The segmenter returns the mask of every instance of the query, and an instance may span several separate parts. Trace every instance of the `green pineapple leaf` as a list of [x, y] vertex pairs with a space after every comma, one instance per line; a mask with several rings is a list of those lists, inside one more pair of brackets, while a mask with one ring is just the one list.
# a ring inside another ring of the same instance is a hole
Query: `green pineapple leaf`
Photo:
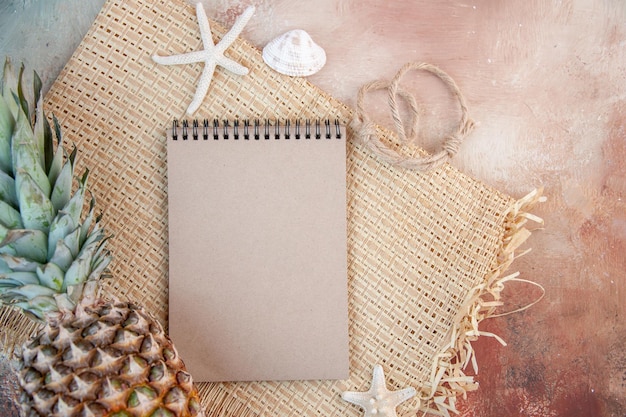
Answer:
[[92, 270], [88, 278], [88, 281], [96, 280], [100, 277], [106, 275], [106, 271], [112, 259], [110, 252], [105, 248], [103, 243], [99, 248], [92, 264]]
[[56, 291], [38, 284], [28, 284], [17, 288], [11, 289], [6, 291], [1, 297], [8, 297], [13, 300], [22, 301], [30, 300], [36, 297], [41, 296], [54, 296], [56, 293]]
[[51, 187], [46, 174], [38, 161], [37, 154], [31, 143], [23, 143], [21, 144], [14, 144], [13, 148], [15, 164], [14, 168], [15, 172], [16, 186], [18, 190], [21, 185], [20, 183], [21, 179], [20, 173], [25, 173], [32, 179], [43, 195], [47, 198], [50, 196]]
[[8, 231], [5, 238], [0, 243], [0, 253], [4, 253], [12, 255], [31, 259], [37, 262], [43, 263], [47, 261], [47, 237], [45, 233], [39, 230], [34, 230], [14, 229]]
[[15, 121], [10, 108], [7, 104], [4, 97], [0, 97], [0, 170], [6, 173], [12, 173], [11, 143], [12, 139], [12, 133], [14, 129]]
[[[34, 96], [35, 100], [37, 100], [42, 96], [42, 92], [43, 84], [41, 79], [36, 70], [33, 74], [33, 88]], [[41, 102], [38, 102], [37, 108], [41, 108]]]
[[[60, 212], [54, 219], [50, 228], [48, 238], [49, 258], [53, 257], [53, 254], [56, 253], [58, 242], [64, 242], [64, 239], [73, 231], [78, 227], [70, 215], [62, 212]], [[70, 256], [75, 256], [70, 253]], [[69, 251], [69, 247], [67, 246]]]
[[86, 191], [88, 176], [89, 172], [87, 169], [84, 174], [79, 183], [78, 189], [65, 206], [60, 210], [64, 213], [69, 214], [76, 225], [80, 222], [80, 217], [84, 204], [84, 198]]
[[0, 253], [0, 259], [11, 271], [22, 272], [36, 272], [36, 269], [42, 264], [35, 261], [26, 258], [5, 254]]
[[34, 110], [35, 111], [34, 122], [32, 126], [33, 136], [33, 145], [39, 158], [39, 164], [42, 168], [43, 171], [47, 173], [46, 164], [46, 156], [44, 151], [45, 143], [45, 136], [44, 129], [45, 121], [42, 116], [43, 109], [42, 108], [42, 98], [39, 96], [39, 100]]
[[[105, 245], [108, 238], [99, 224], [100, 216], [95, 214], [95, 200], [87, 187], [89, 170], [77, 178], [74, 168], [78, 152], [75, 145], [69, 154], [63, 145], [60, 124], [52, 114], [53, 127], [47, 120], [42, 104], [42, 81], [35, 72], [32, 87], [34, 95], [29, 102], [30, 95], [24, 90], [22, 65], [16, 77], [7, 59], [0, 87], [0, 304], [10, 304], [41, 320], [48, 312], [73, 309], [83, 296], [83, 288], [104, 277], [112, 257]], [[92, 198], [86, 211], [85, 197], [88, 192]]]
[[19, 228], [23, 228], [23, 225], [20, 213], [13, 207], [9, 204], [1, 200], [0, 201], [0, 222], [4, 227], [12, 229]]
[[59, 145], [62, 143], [62, 132], [59, 121], [58, 120], [54, 114], [52, 115], [54, 127], [56, 137]]
[[19, 207], [18, 206], [17, 196], [15, 190], [15, 183], [14, 179], [3, 171], [0, 171], [0, 199], [15, 208]]
[[12, 115], [17, 115], [19, 106], [18, 103], [19, 101], [15, 93], [18, 87], [18, 81], [13, 70], [12, 65], [9, 59], [6, 59], [3, 74], [2, 93], [4, 100], [8, 107]]
[[42, 150], [36, 138], [27, 115], [23, 111], [19, 111], [17, 115], [17, 119], [12, 141], [11, 148], [13, 155], [12, 161], [13, 165], [13, 172], [14, 176], [20, 168], [27, 171], [40, 187], [46, 196], [50, 195], [51, 186], [43, 166], [43, 161], [40, 156]]
[[30, 118], [29, 104], [25, 97], [23, 90], [23, 85], [22, 81], [23, 77], [23, 73], [25, 68], [24, 64], [22, 64], [19, 71], [18, 75], [17, 94], [17, 98], [19, 105], [24, 113], [29, 120]]
[[40, 230], [46, 232], [48, 232], [55, 214], [55, 211], [52, 203], [26, 171], [18, 171], [18, 179], [17, 183], [20, 214], [24, 228]]
[[51, 312], [58, 311], [58, 306], [56, 302], [55, 297], [51, 296], [47, 296], [38, 296], [31, 299], [20, 302], [17, 302], [13, 304], [16, 308], [21, 308], [25, 313], [30, 314], [39, 320], [43, 320], [47, 312]]
[[65, 278], [62, 290], [65, 291], [68, 286], [76, 285], [86, 282], [90, 272], [90, 261], [84, 257], [79, 257], [74, 261], [70, 267], [65, 273]]
[[6, 273], [0, 274], [0, 281], [11, 281], [16, 284], [13, 286], [22, 286], [32, 284], [39, 284], [39, 279], [36, 273], [32, 272], [10, 272]]
[[58, 240], [52, 251], [49, 262], [53, 263], [63, 270], [65, 271], [70, 267], [72, 263], [74, 258], [69, 248], [63, 240]]
[[58, 147], [54, 153], [50, 165], [48, 169], [48, 179], [51, 184], [55, 184], [62, 169], [64, 164], [65, 151], [63, 147]]
[[63, 286], [64, 278], [65, 273], [60, 267], [53, 263], [48, 263], [37, 269], [36, 273], [41, 284], [56, 291], [61, 291]]
[[[92, 229], [92, 223], [94, 222], [95, 206], [95, 198], [92, 196], [87, 216], [85, 218], [81, 226], [80, 241], [81, 245], [84, 245], [87, 238], [89, 234]], [[96, 223], [100, 220], [96, 217]]]
[[71, 163], [67, 161], [63, 166], [55, 182], [50, 198], [55, 210], [62, 210], [69, 203], [72, 193], [73, 167]]

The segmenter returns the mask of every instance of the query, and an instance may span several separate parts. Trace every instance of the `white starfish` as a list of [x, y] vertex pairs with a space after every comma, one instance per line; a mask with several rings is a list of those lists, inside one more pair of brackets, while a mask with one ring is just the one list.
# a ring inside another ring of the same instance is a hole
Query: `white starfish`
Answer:
[[238, 75], [247, 75], [248, 69], [242, 65], [224, 56], [225, 50], [234, 42], [254, 13], [255, 8], [252, 6], [248, 7], [237, 19], [233, 26], [217, 45], [214, 44], [208, 19], [201, 3], [199, 1], [196, 5], [196, 13], [202, 41], [204, 49], [179, 55], [165, 56], [154, 55], [152, 58], [157, 64], [170, 65], [187, 64], [199, 62], [204, 62], [204, 67], [194, 97], [187, 110], [187, 114], [191, 115], [198, 109], [208, 90], [213, 75], [217, 65], [219, 65], [232, 72]]
[[361, 406], [365, 412], [364, 417], [397, 417], [396, 411], [396, 407], [400, 404], [416, 395], [416, 390], [411, 387], [396, 391], [391, 391], [387, 390], [383, 369], [380, 365], [376, 365], [373, 370], [373, 377], [370, 389], [366, 392], [357, 392], [347, 391], [342, 394], [342, 398], [346, 401]]

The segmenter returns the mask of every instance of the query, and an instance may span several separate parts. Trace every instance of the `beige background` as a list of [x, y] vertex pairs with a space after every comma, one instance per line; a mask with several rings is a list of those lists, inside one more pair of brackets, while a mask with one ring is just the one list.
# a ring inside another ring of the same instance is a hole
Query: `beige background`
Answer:
[[[546, 299], [528, 311], [491, 320], [484, 329], [499, 334], [509, 343], [505, 348], [489, 338], [476, 343], [481, 389], [461, 402], [462, 416], [623, 416], [626, 412], [626, 335], [624, 296], [626, 281], [626, 162], [626, 58], [626, 3], [620, 0], [540, 1], [478, 1], [462, 2], [321, 0], [309, 2], [263, 0], [254, 3], [258, 9], [242, 35], [260, 47], [276, 35], [293, 28], [305, 29], [327, 50], [328, 64], [309, 80], [352, 107], [359, 87], [367, 81], [391, 77], [403, 63], [414, 60], [435, 63], [454, 77], [466, 96], [472, 117], [480, 123], [452, 161], [457, 168], [517, 198], [542, 185], [549, 200], [535, 211], [545, 219], [545, 228], [533, 234], [528, 245], [534, 250], [515, 264], [525, 278], [541, 283], [546, 289]], [[85, 2], [76, 0], [5, 1], [0, 7], [0, 52], [37, 69], [49, 86], [85, 32], [103, 0]], [[428, 150], [436, 150], [440, 133], [452, 130], [458, 110], [443, 88], [430, 78], [409, 74], [405, 85], [423, 102], [420, 140]], [[230, 26], [250, 1], [205, 1], [208, 16]], [[505, 292], [512, 309], [539, 295], [535, 288], [512, 283]], [[369, 97], [368, 105], [376, 122], [389, 123], [382, 94]], [[5, 407], [5, 415], [17, 415], [9, 404], [4, 383], [0, 407]], [[10, 373], [4, 372], [2, 379], [11, 382]]]

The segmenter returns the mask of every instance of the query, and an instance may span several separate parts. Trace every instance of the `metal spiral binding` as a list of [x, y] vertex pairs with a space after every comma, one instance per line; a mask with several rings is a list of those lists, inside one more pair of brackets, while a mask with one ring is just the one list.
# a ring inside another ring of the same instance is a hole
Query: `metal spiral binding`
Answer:
[[[209, 140], [209, 138], [216, 140], [261, 140], [321, 139], [343, 139], [338, 118], [332, 122], [328, 119], [324, 119], [322, 128], [322, 119], [312, 121], [307, 118], [304, 122], [304, 129], [302, 129], [302, 123], [301, 119], [296, 119], [292, 127], [292, 120], [286, 119], [281, 125], [280, 120], [271, 121], [267, 118], [262, 122], [258, 119], [254, 119], [251, 124], [249, 119], [243, 119], [243, 123], [238, 119], [233, 120], [231, 125], [231, 121], [214, 119], [212, 125], [208, 119], [203, 119], [201, 123], [198, 119], [191, 120], [191, 130], [187, 119], [180, 122], [175, 119], [172, 123], [172, 131], [171, 138], [178, 141], [179, 137], [183, 140]], [[332, 130], [333, 123], [335, 128], [334, 136]]]

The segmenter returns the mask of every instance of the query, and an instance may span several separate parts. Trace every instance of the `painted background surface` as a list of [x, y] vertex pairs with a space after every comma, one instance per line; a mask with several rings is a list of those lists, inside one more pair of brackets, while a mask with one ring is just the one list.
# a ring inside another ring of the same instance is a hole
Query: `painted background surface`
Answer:
[[[529, 311], [490, 320], [483, 329], [500, 335], [509, 344], [505, 348], [493, 339], [482, 339], [475, 344], [479, 362], [480, 389], [461, 402], [462, 417], [531, 416], [618, 416], [626, 416], [626, 89], [626, 2], [619, 0], [511, 1], [424, 1], [322, 0], [306, 2], [291, 0], [204, 1], [209, 16], [230, 26], [248, 4], [256, 4], [256, 13], [242, 34], [259, 48], [286, 29], [305, 28], [327, 52], [328, 64], [309, 81], [353, 107], [359, 86], [371, 80], [391, 77], [407, 61], [424, 61], [438, 65], [456, 80], [468, 100], [471, 116], [480, 124], [466, 140], [452, 163], [461, 170], [510, 195], [521, 197], [536, 187], [543, 186], [548, 200], [534, 211], [545, 220], [545, 228], [536, 231], [526, 245], [534, 250], [513, 264], [523, 277], [544, 285], [547, 296]], [[5, 0], [0, 3], [0, 55], [8, 55], [39, 71], [48, 87], [71, 54], [102, 4], [103, 0]], [[459, 112], [444, 88], [431, 78], [411, 72], [403, 84], [423, 103], [419, 141], [427, 150], [436, 151], [442, 133], [452, 130]], [[534, 299], [539, 293], [533, 286], [511, 283], [504, 292], [511, 310]], [[12, 379], [5, 362], [1, 363], [0, 409], [5, 416], [18, 415], [7, 394]], [[372, 94], [367, 103], [374, 120], [388, 125], [383, 96]]]

